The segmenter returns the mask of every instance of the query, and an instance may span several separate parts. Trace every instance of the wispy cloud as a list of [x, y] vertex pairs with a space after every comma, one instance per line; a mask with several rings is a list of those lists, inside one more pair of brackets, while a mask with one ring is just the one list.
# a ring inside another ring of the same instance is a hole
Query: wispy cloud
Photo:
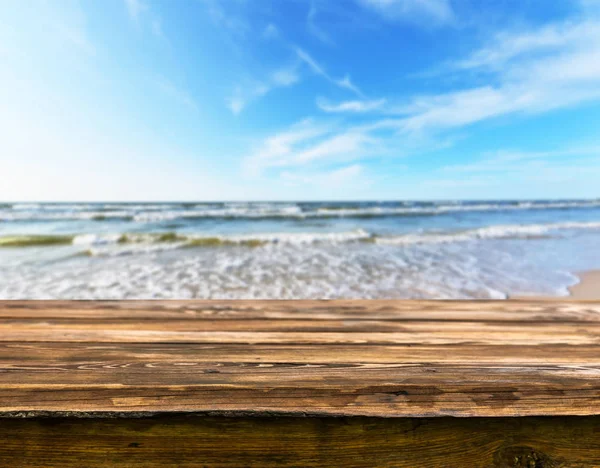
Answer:
[[290, 86], [296, 83], [301, 79], [297, 71], [297, 66], [292, 66], [279, 69], [273, 72], [271, 76], [271, 81], [274, 85], [279, 86]]
[[60, 22], [54, 22], [49, 25], [58, 35], [71, 44], [76, 46], [80, 50], [90, 55], [94, 55], [96, 51], [95, 47], [89, 39], [88, 36], [83, 28]]
[[159, 38], [163, 38], [164, 40], [165, 36], [162, 27], [162, 23], [160, 19], [156, 18], [157, 19], [152, 20], [150, 25], [152, 33], [157, 37]]
[[376, 154], [381, 154], [379, 146], [379, 139], [361, 127], [344, 127], [331, 122], [323, 122], [317, 123], [311, 120], [306, 120], [294, 125], [288, 129], [267, 138], [249, 155], [244, 158], [244, 168], [247, 175], [254, 176], [259, 175], [269, 168], [304, 167], [326, 167], [344, 162], [360, 160]]
[[351, 91], [360, 97], [364, 96], [360, 89], [355, 85], [353, 84], [349, 75], [347, 75], [340, 79], [337, 79], [328, 74], [324, 67], [319, 64], [313, 57], [304, 50], [302, 48], [296, 47], [296, 53], [299, 59], [305, 63], [314, 73], [324, 78], [338, 87]]
[[264, 29], [262, 35], [263, 39], [270, 39], [268, 40], [277, 39], [280, 35], [280, 34], [279, 30], [275, 24], [271, 23], [269, 23]]
[[221, 2], [218, 0], [203, 0], [208, 12], [214, 24], [215, 24], [235, 38], [241, 38], [246, 36], [252, 29], [250, 24], [243, 15], [239, 14], [238, 12], [230, 11], [233, 8], [225, 8], [228, 6], [236, 6], [241, 2]]
[[379, 110], [386, 104], [386, 99], [372, 100], [353, 100], [336, 103], [331, 103], [325, 99], [321, 98], [317, 98], [317, 105], [322, 111], [330, 113], [364, 113]]
[[451, 23], [455, 21], [455, 15], [449, 0], [357, 0], [359, 4], [376, 12], [386, 19], [392, 21], [405, 21], [425, 23], [429, 25], [435, 24], [438, 25]]
[[191, 110], [198, 111], [198, 107], [195, 101], [189, 93], [178, 87], [169, 81], [161, 78], [156, 81], [156, 84], [159, 90], [175, 102], [186, 107]]
[[345, 126], [332, 121], [317, 122], [312, 120], [304, 120], [281, 132], [275, 134], [263, 140], [252, 153], [245, 157], [243, 165], [245, 173], [250, 176], [259, 176], [269, 169], [295, 168], [308, 170], [317, 167], [321, 170], [329, 168], [333, 165], [354, 161], [358, 161], [378, 155], [385, 155], [385, 148], [381, 148], [381, 143], [379, 137], [373, 134], [366, 128], [359, 126]]
[[141, 14], [145, 12], [148, 8], [146, 4], [141, 0], [124, 0], [128, 12], [130, 16], [133, 21], [138, 22], [140, 19]]
[[294, 64], [274, 70], [263, 80], [247, 80], [243, 83], [237, 84], [234, 89], [232, 94], [226, 98], [226, 105], [234, 115], [238, 115], [245, 109], [247, 105], [259, 98], [263, 97], [276, 88], [293, 86], [300, 81], [300, 76], [297, 69], [297, 64]]
[[244, 86], [238, 85], [235, 87], [232, 94], [225, 99], [226, 105], [233, 114], [237, 115], [241, 113], [251, 101], [265, 95], [270, 90], [267, 86], [259, 82], [251, 85]]
[[418, 132], [458, 128], [495, 117], [513, 114], [529, 115], [600, 100], [600, 23], [589, 20], [581, 23], [568, 22], [531, 31], [498, 34], [491, 44], [475, 51], [465, 59], [456, 60], [453, 65], [454, 70], [481, 71], [489, 75], [488, 81], [493, 84], [439, 94], [415, 97], [403, 108], [410, 113], [406, 118], [386, 122], [390, 127], [396, 125], [399, 130], [406, 132]]
[[[335, 102], [321, 97], [315, 102], [322, 112], [340, 114], [348, 119], [316, 125], [313, 121], [305, 122], [266, 139], [243, 161], [246, 172], [256, 174], [293, 167], [301, 170], [375, 157], [403, 156], [437, 150], [455, 144], [473, 124], [508, 115], [528, 116], [594, 101], [600, 99], [600, 24], [589, 18], [585, 20], [559, 23], [532, 30], [503, 32], [495, 35], [488, 43], [462, 58], [457, 58], [445, 71], [451, 75], [481, 73], [485, 84], [442, 93], [418, 95], [401, 102], [392, 96], [379, 99], [366, 99], [348, 77], [341, 79], [335, 78], [303, 48], [294, 48], [299, 59], [310, 71], [342, 89], [349, 90], [362, 98]], [[536, 169], [550, 177], [557, 178], [562, 165], [548, 160], [552, 155], [542, 152], [523, 155], [505, 154], [477, 163], [480, 172], [516, 171], [521, 178], [535, 176]], [[441, 184], [445, 175], [474, 169], [454, 167], [439, 172]], [[565, 159], [564, 151], [554, 159]], [[587, 158], [597, 157], [597, 153], [588, 153]], [[528, 170], [519, 172], [519, 164]]]
[[549, 24], [535, 30], [527, 31], [504, 31], [495, 35], [487, 45], [477, 50], [464, 59], [455, 61], [452, 66], [458, 69], [485, 70], [497, 71], [506, 64], [518, 60], [529, 60], [555, 54], [560, 51], [565, 52], [596, 47], [600, 41], [599, 22], [592, 20], [577, 22], [568, 21], [556, 24]]
[[364, 133], [351, 130], [343, 133], [332, 135], [322, 141], [317, 142], [307, 147], [294, 152], [285, 161], [281, 161], [280, 164], [291, 165], [302, 165], [324, 159], [329, 161], [333, 158], [351, 158], [364, 155], [363, 153], [372, 139]]
[[143, 0], [124, 0], [125, 5], [130, 18], [138, 28], [148, 28], [153, 35], [161, 39], [166, 39], [163, 31], [161, 18], [154, 12], [151, 9]]
[[246, 105], [246, 101], [241, 96], [239, 91], [233, 95], [226, 98], [226, 106], [234, 115], [238, 115], [242, 112]]
[[252, 154], [245, 157], [243, 161], [243, 165], [247, 174], [252, 176], [259, 175], [265, 168], [284, 165], [286, 160], [290, 159], [294, 155], [298, 148], [307, 144], [330, 133], [332, 130], [331, 126], [323, 124], [319, 125], [309, 120], [305, 120], [294, 125], [287, 130], [280, 132], [265, 139]]
[[306, 22], [308, 32], [318, 39], [323, 43], [327, 45], [334, 45], [334, 43], [330, 36], [317, 24], [317, 16], [318, 12], [315, 0], [311, 0]]

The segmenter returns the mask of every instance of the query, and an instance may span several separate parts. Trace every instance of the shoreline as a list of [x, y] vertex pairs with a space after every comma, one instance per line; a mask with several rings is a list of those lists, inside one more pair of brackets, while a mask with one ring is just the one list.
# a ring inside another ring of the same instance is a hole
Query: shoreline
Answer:
[[520, 296], [508, 297], [512, 300], [560, 300], [564, 299], [585, 300], [600, 300], [600, 270], [588, 270], [590, 271], [577, 272], [573, 274], [578, 278], [578, 282], [568, 288], [569, 292], [569, 296]]
[[579, 278], [579, 282], [569, 288], [570, 298], [582, 300], [600, 300], [600, 270], [592, 270], [578, 273], [575, 274]]

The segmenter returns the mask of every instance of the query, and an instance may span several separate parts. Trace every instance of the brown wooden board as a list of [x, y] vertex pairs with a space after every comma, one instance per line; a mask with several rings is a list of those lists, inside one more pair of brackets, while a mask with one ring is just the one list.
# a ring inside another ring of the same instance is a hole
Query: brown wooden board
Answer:
[[148, 418], [100, 419], [49, 418], [17, 419], [0, 419], [0, 467], [84, 467], [88, 468], [112, 466], [122, 468], [185, 467], [216, 468], [270, 467], [419, 468], [449, 467], [454, 468], [512, 467], [543, 468], [600, 466], [600, 417], [450, 418], [337, 418], [193, 417], [182, 414]]
[[218, 415], [295, 415], [405, 417], [437, 417], [567, 416], [600, 414], [600, 302], [546, 301], [383, 301], [39, 301], [0, 301], [0, 416], [153, 414], [175, 412]]

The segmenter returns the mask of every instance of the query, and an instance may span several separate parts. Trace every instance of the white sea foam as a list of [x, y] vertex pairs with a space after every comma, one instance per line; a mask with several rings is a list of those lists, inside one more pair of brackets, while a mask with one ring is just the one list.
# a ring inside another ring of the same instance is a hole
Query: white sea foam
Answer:
[[133, 213], [124, 210], [116, 211], [54, 211], [50, 210], [40, 211], [20, 211], [0, 210], [0, 221], [67, 221], [90, 220], [124, 219], [133, 218]]
[[564, 222], [558, 223], [523, 225], [497, 225], [462, 231], [446, 232], [427, 231], [402, 235], [377, 236], [363, 229], [339, 232], [270, 232], [249, 234], [229, 235], [158, 233], [124, 234], [119, 233], [107, 234], [83, 234], [75, 236], [72, 242], [74, 246], [87, 247], [86, 254], [93, 256], [115, 256], [132, 255], [169, 250], [193, 246], [207, 248], [215, 248], [236, 246], [247, 247], [259, 247], [267, 245], [294, 245], [327, 244], [331, 245], [361, 242], [370, 242], [382, 245], [406, 245], [456, 243], [502, 239], [535, 239], [552, 236], [563, 230], [591, 230], [600, 229], [600, 222]]
[[371, 239], [371, 235], [365, 230], [359, 229], [354, 231], [340, 232], [306, 233], [292, 233], [288, 232], [251, 234], [245, 235], [222, 235], [216, 236], [195, 234], [191, 235], [184, 235], [172, 233], [162, 234], [83, 234], [74, 237], [72, 245], [90, 247], [85, 252], [91, 256], [120, 256], [174, 249], [193, 246], [202, 247], [227, 247], [232, 246], [257, 247], [268, 244], [276, 245], [280, 244], [301, 245], [305, 244], [322, 243], [334, 244], [352, 242]]
[[184, 244], [180, 242], [172, 242], [174, 243], [150, 244], [135, 244], [119, 245], [110, 247], [107, 245], [99, 244], [95, 244], [86, 250], [85, 254], [91, 257], [117, 257], [141, 255], [151, 253], [155, 253], [177, 249], [181, 247]]
[[40, 204], [30, 203], [22, 203], [20, 204], [13, 204], [11, 208], [11, 209], [16, 210], [35, 210], [40, 208]]
[[[32, 298], [41, 299], [60, 298], [97, 299], [158, 298], [203, 298], [226, 299], [256, 298], [273, 299], [324, 298], [490, 298], [501, 299], [510, 294], [566, 294], [566, 286], [573, 283], [573, 277], [548, 261], [573, 258], [571, 245], [559, 239], [552, 246], [553, 256], [544, 255], [544, 249], [522, 248], [520, 243], [499, 244], [482, 242], [427, 244], [414, 244], [401, 249], [376, 244], [344, 243], [274, 244], [263, 249], [233, 249], [227, 248], [179, 250], [172, 244], [140, 245], [124, 246], [121, 254], [95, 258], [72, 257], [59, 263], [23, 264], [0, 269], [0, 298]], [[123, 257], [124, 253], [131, 249], [147, 249], [146, 254]], [[594, 255], [591, 243], [580, 246], [590, 250], [590, 258]], [[105, 249], [109, 246], [94, 246], [93, 249]], [[589, 261], [600, 261], [597, 255]]]
[[356, 230], [344, 232], [316, 232], [312, 233], [304, 232], [292, 233], [288, 232], [274, 233], [263, 233], [247, 235], [242, 235], [220, 236], [219, 238], [225, 241], [230, 241], [235, 243], [239, 243], [251, 241], [256, 241], [272, 243], [308, 244], [317, 242], [338, 243], [352, 242], [357, 241], [371, 239], [371, 234], [361, 228]]
[[122, 236], [119, 234], [107, 234], [103, 235], [97, 234], [82, 234], [74, 237], [72, 243], [74, 245], [86, 246], [101, 245], [114, 244], [118, 243]]
[[376, 237], [375, 242], [382, 244], [399, 244], [432, 243], [462, 242], [480, 239], [523, 238], [533, 238], [545, 236], [557, 231], [569, 229], [579, 230], [580, 229], [600, 229], [600, 222], [565, 222], [561, 223], [538, 224], [526, 225], [501, 225], [484, 227], [475, 229], [457, 232], [439, 232], [435, 233], [429, 232], [396, 236], [382, 237]]
[[[0, 251], [0, 298], [108, 298], [336, 298], [502, 298], [510, 294], [565, 294], [575, 278], [566, 271], [577, 271], [600, 266], [598, 243], [600, 228], [600, 201], [563, 202], [467, 203], [462, 202], [351, 204], [270, 203], [158, 204], [62, 204], [13, 207], [0, 204], [0, 219], [17, 220], [0, 224], [0, 237], [6, 241]], [[459, 214], [439, 217], [428, 216], [446, 213]], [[397, 219], [377, 219], [396, 215]]]

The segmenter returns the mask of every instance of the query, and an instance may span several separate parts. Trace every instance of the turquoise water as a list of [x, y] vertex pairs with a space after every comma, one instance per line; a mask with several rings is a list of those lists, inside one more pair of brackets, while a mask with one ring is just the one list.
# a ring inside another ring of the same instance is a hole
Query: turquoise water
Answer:
[[501, 298], [516, 294], [567, 294], [567, 287], [577, 281], [572, 272], [600, 267], [600, 200], [564, 200], [556, 201], [385, 202], [307, 203], [140, 203], [0, 204], [0, 298], [341, 298]]

